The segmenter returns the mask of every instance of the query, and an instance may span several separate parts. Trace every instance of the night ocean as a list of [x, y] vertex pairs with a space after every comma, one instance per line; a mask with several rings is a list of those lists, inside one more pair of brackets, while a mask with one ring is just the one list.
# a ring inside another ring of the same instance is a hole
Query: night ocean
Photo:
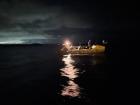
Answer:
[[[136, 102], [131, 100], [135, 95], [130, 95], [130, 93], [138, 93], [138, 91], [134, 92], [136, 86], [134, 84], [139, 76], [135, 76], [139, 70], [137, 66], [139, 67], [139, 38], [137, 38], [139, 31], [138, 27], [136, 24], [138, 19], [139, 22], [137, 5], [140, 4], [133, 1], [111, 0], [36, 0], [0, 0], [0, 105], [117, 105], [129, 103], [132, 101], [132, 105]], [[85, 56], [73, 56], [73, 54], [77, 52], [81, 54], [88, 54]], [[139, 85], [139, 81], [135, 84]], [[88, 56], [92, 54], [93, 56]]]
[[78, 105], [76, 104], [83, 105], [94, 105], [92, 104], [102, 105], [109, 102], [112, 99], [109, 99], [111, 94], [111, 74], [110, 63], [109, 59], [107, 55], [95, 56], [74, 56], [66, 55], [64, 56], [59, 54], [60, 47], [57, 45], [5, 45], [0, 47], [0, 83], [2, 87], [0, 91], [1, 95], [1, 103], [8, 104], [13, 104], [28, 105], [26, 104], [35, 105], [45, 104], [54, 105]]

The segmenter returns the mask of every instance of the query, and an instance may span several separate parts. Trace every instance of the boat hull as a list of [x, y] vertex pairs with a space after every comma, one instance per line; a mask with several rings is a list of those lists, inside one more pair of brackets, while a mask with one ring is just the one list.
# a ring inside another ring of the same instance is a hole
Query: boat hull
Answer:
[[80, 55], [82, 56], [85, 55], [95, 55], [104, 54], [105, 50], [105, 46], [99, 45], [95, 45], [95, 48], [81, 49], [75, 49], [75, 48], [67, 50], [64, 50], [63, 53], [68, 54], [81, 56]]

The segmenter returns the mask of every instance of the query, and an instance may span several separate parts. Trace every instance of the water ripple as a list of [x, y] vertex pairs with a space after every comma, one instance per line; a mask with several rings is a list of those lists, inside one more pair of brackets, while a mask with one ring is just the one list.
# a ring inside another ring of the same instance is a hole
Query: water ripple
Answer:
[[79, 75], [79, 70], [73, 65], [74, 61], [71, 56], [72, 55], [66, 55], [68, 56], [64, 56], [62, 59], [63, 62], [64, 60], [65, 66], [65, 67], [61, 69], [60, 70], [61, 77], [62, 76], [66, 77], [70, 80], [67, 81], [67, 85], [62, 87], [64, 88], [61, 90], [61, 95], [63, 96], [78, 97], [80, 96], [80, 87], [76, 82], [75, 84], [74, 79], [78, 77], [79, 76], [78, 73]]

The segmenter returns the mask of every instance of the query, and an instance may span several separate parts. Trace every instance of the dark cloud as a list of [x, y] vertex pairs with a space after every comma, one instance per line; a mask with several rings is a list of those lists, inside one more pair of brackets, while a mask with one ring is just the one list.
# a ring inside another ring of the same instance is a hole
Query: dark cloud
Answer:
[[[89, 20], [91, 20], [91, 18], [87, 16], [86, 17], [86, 13], [80, 13], [72, 11], [71, 12], [69, 7], [61, 6], [48, 6], [46, 7], [42, 5], [33, 5], [35, 4], [30, 5], [27, 3], [29, 5], [26, 5], [26, 3], [21, 5], [22, 2], [20, 2], [20, 4], [13, 5], [9, 11], [7, 12], [6, 13], [4, 8], [2, 12], [1, 10], [0, 21], [2, 21], [2, 24], [0, 25], [1, 29], [5, 29], [4, 28], [8, 30], [11, 29], [16, 30], [17, 28], [17, 31], [23, 29], [21, 30], [28, 31], [32, 31], [30, 30], [36, 31], [40, 31], [40, 32], [52, 29], [57, 29], [62, 27], [77, 28], [91, 28], [92, 26], [92, 25]], [[3, 6], [0, 7], [3, 8]], [[19, 1], [14, 1], [17, 2]]]
[[[37, 38], [42, 40], [43, 38], [48, 40], [52, 40], [56, 41], [56, 39], [60, 39], [59, 35], [70, 34], [74, 34], [76, 29], [83, 29], [92, 28], [93, 26], [91, 22], [92, 19], [87, 12], [83, 11], [83, 12], [76, 9], [77, 8], [79, 8], [76, 6], [72, 7], [74, 6], [54, 5], [44, 5], [43, 2], [39, 2], [37, 1], [33, 2], [32, 0], [28, 1], [24, 0], [25, 1], [14, 0], [10, 0], [12, 1], [2, 1], [0, 4], [0, 12], [1, 10], [0, 17], [0, 23], [1, 21], [0, 28], [0, 41], [4, 40], [5, 41], [6, 40], [12, 42], [9, 40], [20, 40], [27, 42], [33, 42], [34, 39], [35, 42]], [[31, 40], [31, 37], [33, 40], [31, 41], [25, 41], [26, 39]], [[46, 42], [48, 41], [44, 41], [42, 42]]]
[[[109, 0], [105, 1], [101, 0], [103, 1], [92, 0], [92, 2], [89, 0], [85, 0], [81, 1], [79, 0], [75, 1], [69, 0], [1, 0], [0, 3], [0, 38], [6, 39], [8, 38], [15, 37], [26, 38], [39, 36], [38, 38], [44, 36], [42, 37], [46, 38], [50, 35], [59, 35], [68, 34], [66, 35], [73, 34], [87, 34], [85, 33], [91, 34], [99, 32], [105, 32], [116, 31], [124, 29], [130, 29], [133, 27], [132, 26], [128, 24], [129, 19], [126, 19], [126, 16], [129, 17], [129, 15], [127, 16], [126, 10], [122, 11], [120, 7], [119, 2], [113, 3]], [[131, 24], [134, 25], [136, 24]]]

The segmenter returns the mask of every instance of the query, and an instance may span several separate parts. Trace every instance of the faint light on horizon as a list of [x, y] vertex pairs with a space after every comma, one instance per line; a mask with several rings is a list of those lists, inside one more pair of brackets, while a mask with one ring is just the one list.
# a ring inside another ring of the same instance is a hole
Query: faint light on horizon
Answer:
[[0, 44], [23, 44], [25, 42], [21, 40], [17, 40], [15, 41], [0, 41]]

